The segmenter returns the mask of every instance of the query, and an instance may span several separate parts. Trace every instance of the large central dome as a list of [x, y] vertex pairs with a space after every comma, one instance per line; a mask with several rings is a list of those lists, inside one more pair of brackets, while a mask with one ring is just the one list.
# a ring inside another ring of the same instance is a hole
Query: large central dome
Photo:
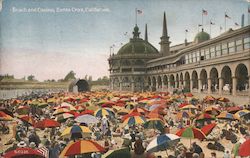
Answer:
[[132, 39], [130, 39], [130, 42], [121, 47], [117, 54], [119, 55], [136, 54], [157, 54], [159, 53], [157, 49], [146, 40], [139, 38], [139, 34], [140, 34], [138, 26], [135, 26], [134, 29], [133, 35], [134, 35]]

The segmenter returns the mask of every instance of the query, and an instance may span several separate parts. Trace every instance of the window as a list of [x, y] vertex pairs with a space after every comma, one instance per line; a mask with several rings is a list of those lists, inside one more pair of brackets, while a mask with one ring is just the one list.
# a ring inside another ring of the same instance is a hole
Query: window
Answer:
[[240, 40], [236, 40], [236, 52], [241, 51], [243, 50], [242, 39], [238, 39]]
[[210, 53], [208, 47], [205, 51], [205, 59], [210, 59]]
[[227, 43], [223, 43], [225, 44], [222, 44], [222, 55], [228, 54], [228, 50]]
[[185, 63], [188, 64], [189, 63], [188, 56], [189, 55], [185, 55]]
[[198, 50], [196, 53], [197, 62], [200, 61], [200, 52]]
[[235, 42], [233, 41], [231, 42], [229, 42], [228, 45], [228, 52], [231, 53], [235, 53]]
[[204, 60], [205, 58], [205, 50], [201, 50], [200, 55], [200, 60]]
[[217, 45], [215, 49], [216, 49], [216, 56], [221, 56], [221, 45]]
[[210, 47], [210, 52], [211, 58], [214, 58], [215, 56], [215, 47]]
[[194, 53], [192, 53], [193, 62], [197, 62], [196, 53], [195, 51]]
[[250, 47], [250, 37], [247, 37], [243, 39], [244, 43], [244, 49], [249, 49]]
[[192, 54], [190, 52], [189, 57], [189, 63], [192, 63], [193, 62], [192, 58]]

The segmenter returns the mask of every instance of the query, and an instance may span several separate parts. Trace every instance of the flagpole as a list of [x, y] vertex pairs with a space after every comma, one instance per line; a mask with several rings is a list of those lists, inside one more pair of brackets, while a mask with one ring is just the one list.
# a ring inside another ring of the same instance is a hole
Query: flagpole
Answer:
[[212, 26], [211, 22], [211, 18], [210, 21], [210, 37], [211, 35], [211, 24]]
[[202, 11], [202, 30], [203, 28], [203, 9]]
[[135, 23], [137, 26], [137, 7], [135, 10], [135, 16], [136, 18], [135, 21], [136, 19]]
[[225, 33], [226, 31], [226, 11], [224, 16], [225, 20], [224, 18], [224, 23], [225, 27], [224, 25], [225, 29]]

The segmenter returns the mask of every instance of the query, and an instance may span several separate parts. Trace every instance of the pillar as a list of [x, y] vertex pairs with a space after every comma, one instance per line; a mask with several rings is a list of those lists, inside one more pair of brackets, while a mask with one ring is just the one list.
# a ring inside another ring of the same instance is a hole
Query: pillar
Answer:
[[132, 81], [131, 86], [131, 91], [134, 92], [135, 85], [134, 81]]
[[122, 82], [119, 82], [119, 91], [122, 91]]
[[236, 96], [236, 92], [237, 78], [236, 77], [232, 77], [232, 95], [235, 96]]
[[168, 89], [169, 93], [171, 89], [171, 85], [169, 77], [168, 79]]
[[190, 83], [190, 92], [194, 91], [193, 90], [193, 80], [191, 78]]
[[198, 79], [198, 93], [201, 93], [202, 85], [202, 80], [200, 79]]
[[219, 80], [219, 95], [222, 95], [223, 89], [222, 90], [223, 87], [224, 82], [223, 84], [224, 80], [224, 79], [220, 77]]
[[211, 82], [211, 78], [209, 78], [207, 79], [208, 85], [208, 94], [211, 94], [211, 86], [212, 86]]

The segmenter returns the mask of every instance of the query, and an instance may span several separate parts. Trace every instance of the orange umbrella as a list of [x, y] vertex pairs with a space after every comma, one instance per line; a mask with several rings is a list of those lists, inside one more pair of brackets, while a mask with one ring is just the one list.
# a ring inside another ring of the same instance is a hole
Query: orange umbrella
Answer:
[[103, 147], [96, 142], [91, 140], [79, 140], [75, 142], [73, 142], [73, 141], [68, 144], [63, 150], [60, 155], [60, 157], [69, 156], [79, 155], [81, 154], [97, 152], [105, 152], [105, 151], [104, 147]]
[[34, 127], [39, 128], [50, 128], [59, 127], [60, 125], [60, 123], [54, 120], [50, 119], [45, 119], [41, 121], [39, 121], [36, 123], [35, 123]]
[[212, 123], [207, 125], [206, 125], [201, 128], [201, 131], [206, 135], [208, 135], [213, 129], [217, 124], [216, 123]]
[[0, 121], [10, 121], [14, 118], [12, 117], [11, 116], [7, 114], [2, 111], [0, 111]]

